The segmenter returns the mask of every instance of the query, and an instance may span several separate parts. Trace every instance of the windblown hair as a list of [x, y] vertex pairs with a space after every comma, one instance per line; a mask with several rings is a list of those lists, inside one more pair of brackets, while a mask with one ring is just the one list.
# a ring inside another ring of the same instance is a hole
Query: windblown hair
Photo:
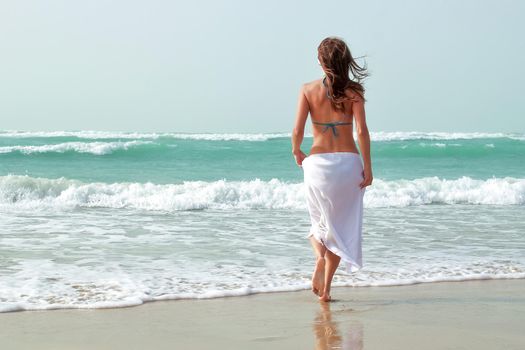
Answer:
[[[345, 90], [348, 88], [355, 92], [365, 101], [364, 94], [365, 89], [361, 81], [370, 75], [366, 69], [366, 64], [362, 67], [356, 63], [347, 45], [343, 39], [332, 36], [324, 39], [318, 46], [318, 58], [321, 65], [326, 74], [326, 83], [331, 103], [334, 109], [344, 111], [343, 101], [350, 99], [345, 95]], [[349, 72], [351, 72], [354, 79], [350, 79]]]

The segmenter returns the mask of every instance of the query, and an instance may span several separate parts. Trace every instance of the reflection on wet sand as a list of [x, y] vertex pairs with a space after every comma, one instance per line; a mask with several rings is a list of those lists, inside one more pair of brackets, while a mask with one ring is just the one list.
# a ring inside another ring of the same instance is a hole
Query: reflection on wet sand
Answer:
[[[361, 322], [357, 320], [353, 320], [350, 322], [346, 322], [343, 324], [333, 319], [332, 313], [330, 309], [330, 303], [320, 303], [320, 309], [317, 313], [313, 323], [313, 329], [316, 341], [315, 346], [316, 350], [334, 349], [355, 350], [361, 350], [364, 348], [363, 333], [363, 326]], [[340, 328], [343, 328], [342, 333]]]

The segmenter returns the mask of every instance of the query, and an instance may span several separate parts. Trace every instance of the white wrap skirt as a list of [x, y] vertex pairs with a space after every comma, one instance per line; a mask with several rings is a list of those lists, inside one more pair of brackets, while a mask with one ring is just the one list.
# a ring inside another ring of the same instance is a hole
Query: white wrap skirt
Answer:
[[362, 269], [362, 233], [363, 199], [366, 188], [360, 188], [359, 184], [363, 181], [363, 165], [359, 153], [349, 152], [313, 153], [303, 160], [302, 165], [304, 176], [305, 193], [311, 222], [311, 228], [306, 238], [312, 236], [329, 250], [340, 257], [348, 274]]

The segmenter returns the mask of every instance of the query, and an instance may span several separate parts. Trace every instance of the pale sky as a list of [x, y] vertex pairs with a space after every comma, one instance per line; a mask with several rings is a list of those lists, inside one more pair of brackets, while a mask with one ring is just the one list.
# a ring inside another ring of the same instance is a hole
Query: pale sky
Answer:
[[365, 55], [371, 76], [365, 81], [367, 121], [371, 131], [525, 132], [523, 90], [525, 78], [524, 1], [241, 1], [127, 1], [22, 0], [0, 2], [0, 129], [29, 130], [103, 130], [177, 132], [290, 132], [293, 125], [300, 84], [323, 77], [317, 62], [317, 46], [324, 37], [334, 35], [345, 39], [355, 57]]

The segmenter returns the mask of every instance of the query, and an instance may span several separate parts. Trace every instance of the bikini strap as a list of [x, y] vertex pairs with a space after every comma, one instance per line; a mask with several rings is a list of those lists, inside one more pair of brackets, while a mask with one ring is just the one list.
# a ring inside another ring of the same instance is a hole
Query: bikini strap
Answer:
[[322, 131], [323, 133], [330, 128], [331, 128], [334, 136], [336, 137], [338, 136], [336, 128], [336, 126], [341, 125], [346, 125], [353, 124], [350, 122], [339, 122], [341, 121], [335, 122], [330, 122], [324, 123], [320, 122], [312, 121], [314, 124], [323, 125], [325, 126]]

